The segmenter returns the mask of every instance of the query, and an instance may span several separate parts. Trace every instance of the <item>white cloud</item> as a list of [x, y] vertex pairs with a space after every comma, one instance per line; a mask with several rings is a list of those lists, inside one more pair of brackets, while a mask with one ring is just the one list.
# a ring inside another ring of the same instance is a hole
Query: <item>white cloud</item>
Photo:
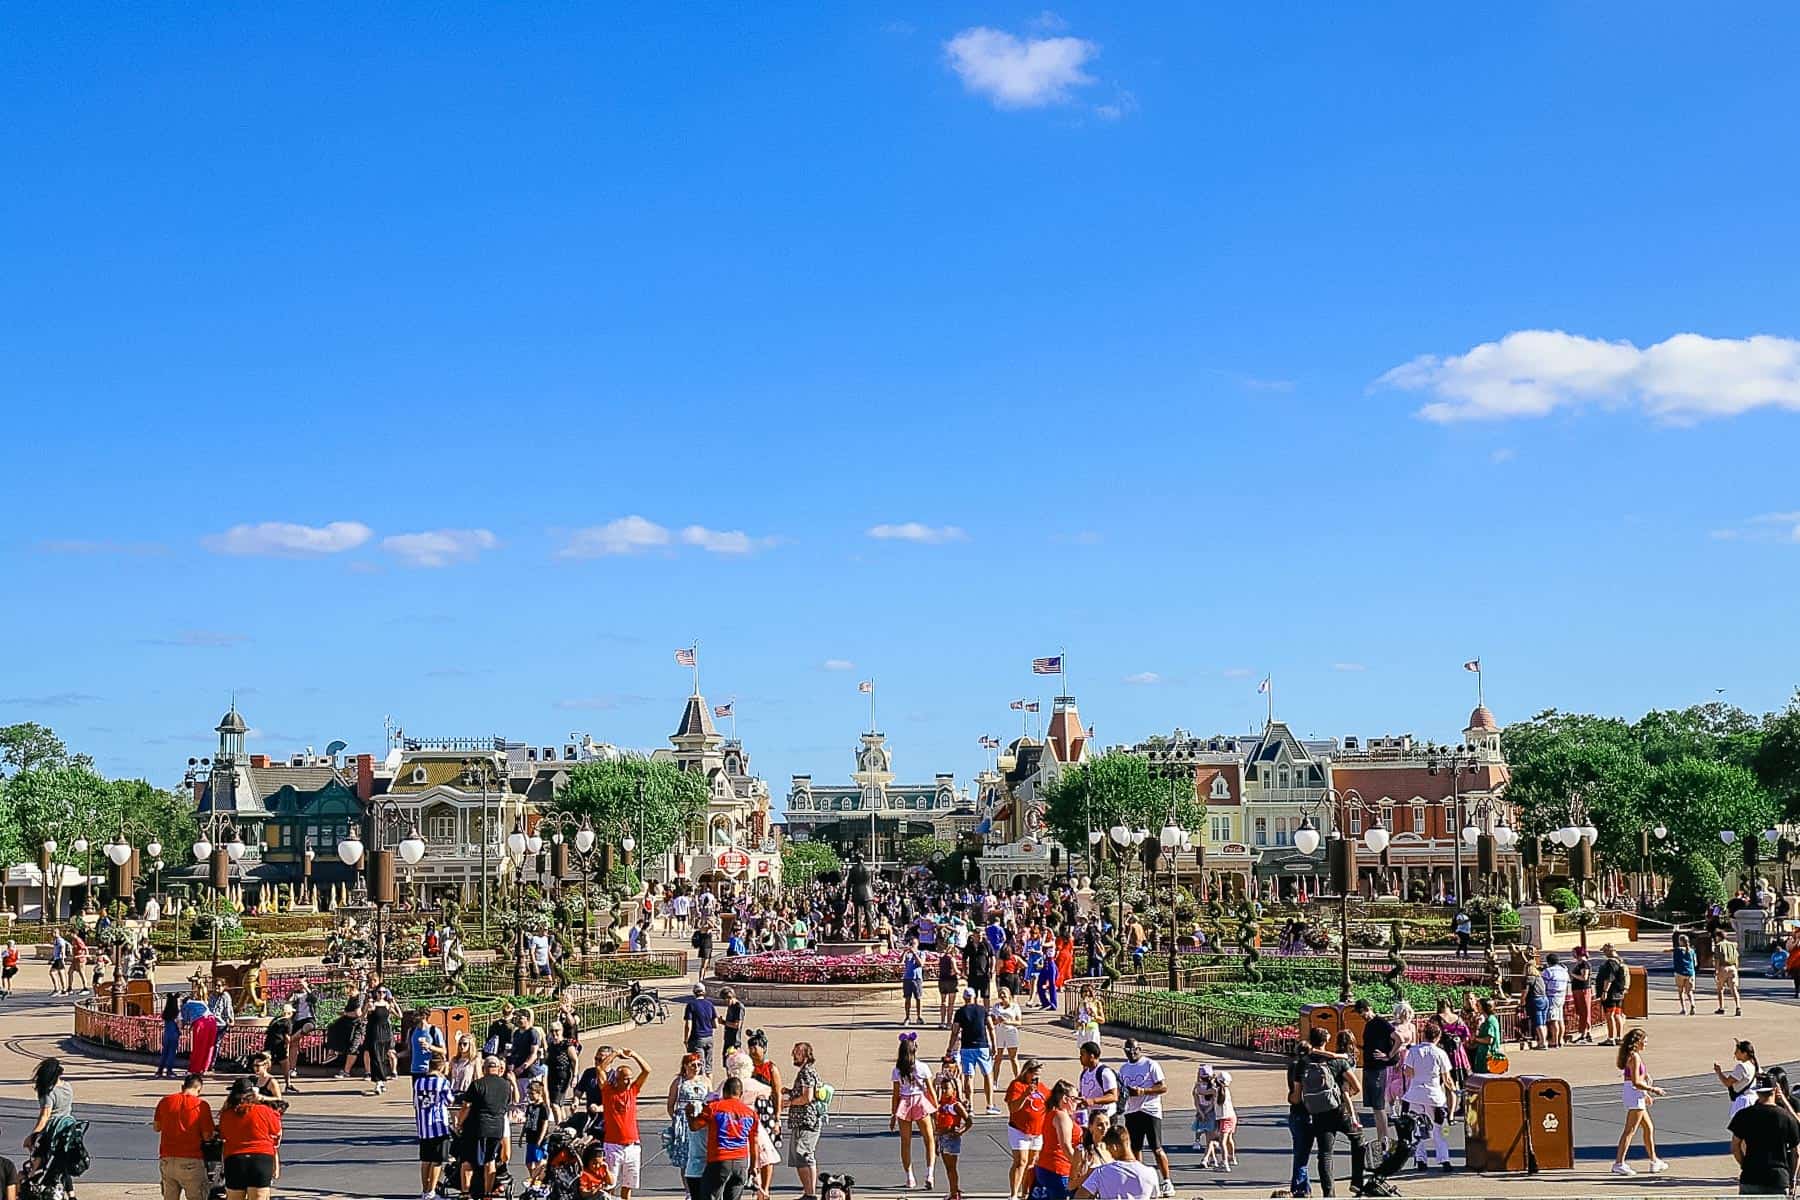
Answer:
[[1728, 528], [1712, 530], [1709, 536], [1714, 540], [1729, 541], [1775, 541], [1800, 543], [1800, 512], [1773, 512], [1758, 515], [1747, 520], [1741, 528]]
[[1126, 675], [1123, 679], [1124, 683], [1130, 685], [1155, 685], [1163, 682], [1163, 677], [1155, 671], [1143, 671]]
[[950, 525], [933, 527], [917, 522], [906, 522], [895, 524], [878, 524], [866, 530], [867, 536], [879, 540], [896, 540], [932, 544], [966, 540], [968, 535], [961, 527]]
[[1039, 31], [1056, 33], [1066, 31], [1069, 27], [1068, 21], [1049, 9], [1041, 11], [1038, 15], [1027, 22], [1028, 26]]
[[1000, 30], [979, 26], [960, 31], [944, 45], [949, 63], [969, 91], [986, 97], [1000, 109], [1036, 108], [1069, 100], [1071, 89], [1095, 82], [1082, 68], [1100, 52], [1096, 43], [1068, 36], [1022, 38]]
[[1225, 668], [1222, 673], [1225, 678], [1232, 679], [1238, 679], [1247, 678], [1255, 674], [1251, 668], [1238, 667]]
[[850, 660], [838, 658], [828, 658], [822, 664], [822, 669], [828, 671], [841, 672], [854, 670], [855, 664]]
[[563, 557], [584, 558], [631, 554], [669, 545], [671, 538], [669, 530], [638, 515], [631, 515], [599, 525], [576, 530], [558, 554]]
[[1116, 121], [1137, 111], [1139, 107], [1134, 95], [1128, 91], [1120, 90], [1112, 101], [1096, 105], [1094, 109], [1095, 114], [1103, 120]]
[[491, 531], [484, 529], [442, 529], [389, 536], [382, 540], [382, 548], [409, 566], [429, 568], [443, 567], [458, 562], [473, 561], [482, 552], [499, 546], [498, 538]]
[[1353, 662], [1337, 662], [1332, 664], [1333, 670], [1340, 672], [1361, 672], [1367, 669], [1365, 664]]
[[716, 530], [697, 524], [687, 526], [676, 532], [636, 514], [599, 525], [575, 530], [558, 554], [568, 558], [587, 558], [632, 554], [679, 545], [693, 546], [711, 554], [744, 555], [779, 544], [780, 539], [773, 537], [754, 537], [740, 530]]
[[1683, 332], [1642, 349], [1626, 341], [1609, 342], [1559, 331], [1529, 330], [1514, 332], [1455, 356], [1424, 355], [1383, 374], [1375, 384], [1434, 396], [1416, 414], [1433, 422], [1543, 417], [1555, 411], [1592, 404], [1639, 407], [1653, 418], [1677, 425], [1768, 407], [1800, 411], [1800, 340], [1764, 335], [1732, 340]]
[[143, 639], [143, 644], [190, 648], [226, 648], [245, 643], [250, 640], [247, 635], [235, 633], [202, 629], [183, 631], [171, 637]]
[[1489, 456], [1491, 462], [1495, 464], [1503, 464], [1511, 461], [1516, 457], [1516, 453], [1512, 448], [1500, 447], [1492, 451]]
[[681, 543], [698, 547], [710, 553], [737, 555], [745, 555], [777, 543], [777, 539], [770, 537], [756, 538], [738, 530], [726, 531], [712, 530], [699, 525], [690, 525], [680, 531]]
[[299, 557], [333, 554], [356, 548], [369, 540], [374, 531], [360, 522], [343, 521], [315, 527], [296, 523], [274, 522], [235, 525], [226, 531], [203, 538], [202, 545], [216, 553], [239, 556]]

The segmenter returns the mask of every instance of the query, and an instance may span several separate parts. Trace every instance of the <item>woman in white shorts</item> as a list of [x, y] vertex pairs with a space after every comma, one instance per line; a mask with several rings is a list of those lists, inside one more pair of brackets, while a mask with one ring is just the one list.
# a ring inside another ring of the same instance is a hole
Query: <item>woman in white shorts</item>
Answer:
[[1654, 1129], [1649, 1110], [1655, 1098], [1667, 1095], [1666, 1090], [1655, 1085], [1644, 1063], [1642, 1051], [1646, 1041], [1645, 1031], [1639, 1026], [1627, 1031], [1618, 1049], [1617, 1064], [1623, 1075], [1621, 1093], [1625, 1114], [1624, 1129], [1618, 1145], [1615, 1161], [1611, 1169], [1614, 1175], [1629, 1176], [1638, 1173], [1624, 1161], [1635, 1133], [1641, 1129], [1644, 1145], [1650, 1159], [1649, 1169], [1652, 1174], [1668, 1171], [1668, 1165], [1657, 1156], [1654, 1140]]
[[994, 1068], [996, 1079], [1001, 1065], [1008, 1062], [1011, 1066], [1011, 1078], [1017, 1078], [1019, 1073], [1019, 1058], [1020, 1032], [1023, 1016], [1023, 1009], [1007, 988], [1001, 987], [998, 992], [997, 1003], [989, 1010], [994, 1021]]

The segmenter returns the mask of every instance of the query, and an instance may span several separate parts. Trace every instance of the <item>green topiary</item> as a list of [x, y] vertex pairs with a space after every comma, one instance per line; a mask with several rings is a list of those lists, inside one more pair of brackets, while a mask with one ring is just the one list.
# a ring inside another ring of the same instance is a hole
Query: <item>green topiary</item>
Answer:
[[1711, 860], [1701, 854], [1690, 852], [1676, 866], [1670, 879], [1669, 906], [1676, 911], [1698, 914], [1705, 912], [1712, 904], [1722, 904], [1727, 898], [1726, 888], [1718, 870]]
[[1552, 890], [1547, 897], [1549, 903], [1562, 913], [1573, 911], [1580, 907], [1580, 901], [1573, 889], [1566, 887], [1560, 887]]

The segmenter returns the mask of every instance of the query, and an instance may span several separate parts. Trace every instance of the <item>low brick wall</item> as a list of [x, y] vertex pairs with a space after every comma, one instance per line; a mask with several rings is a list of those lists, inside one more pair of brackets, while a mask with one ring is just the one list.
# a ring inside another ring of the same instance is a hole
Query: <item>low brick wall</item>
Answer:
[[805, 984], [729, 981], [709, 977], [703, 980], [709, 995], [716, 997], [721, 989], [729, 986], [747, 1005], [767, 1007], [829, 1007], [870, 1002], [887, 1002], [899, 1007], [904, 992], [898, 983], [813, 983]]

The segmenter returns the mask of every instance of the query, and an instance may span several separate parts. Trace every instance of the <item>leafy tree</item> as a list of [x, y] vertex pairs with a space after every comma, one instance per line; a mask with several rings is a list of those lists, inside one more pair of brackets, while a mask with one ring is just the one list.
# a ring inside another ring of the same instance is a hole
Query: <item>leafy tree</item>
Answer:
[[102, 841], [111, 834], [103, 817], [114, 814], [112, 786], [86, 765], [36, 766], [7, 779], [3, 796], [5, 819], [0, 821], [0, 848], [7, 862], [37, 861], [39, 848], [47, 838], [55, 837], [59, 844], [57, 859], [67, 862], [73, 839], [85, 835], [92, 841]]
[[1644, 782], [1649, 811], [1670, 830], [1670, 839], [1688, 851], [1703, 853], [1720, 866], [1728, 866], [1742, 857], [1739, 847], [1723, 845], [1718, 835], [1722, 829], [1755, 836], [1775, 821], [1776, 805], [1749, 770], [1735, 764], [1685, 756], [1653, 769]]
[[1704, 912], [1710, 905], [1723, 903], [1727, 897], [1725, 886], [1717, 868], [1706, 854], [1689, 850], [1671, 874], [1669, 894], [1669, 906], [1676, 911], [1697, 914]]
[[784, 842], [781, 853], [783, 886], [805, 886], [821, 873], [842, 870], [843, 864], [836, 851], [828, 844], [821, 842]]
[[555, 810], [590, 819], [597, 836], [597, 845], [616, 844], [628, 833], [638, 842], [637, 855], [655, 859], [674, 847], [708, 808], [708, 786], [699, 774], [682, 770], [673, 763], [654, 761], [642, 756], [628, 756], [615, 761], [582, 762], [570, 769], [568, 780], [552, 802]]
[[1800, 820], [1800, 691], [1797, 691], [1786, 709], [1767, 718], [1764, 725], [1763, 734], [1753, 765], [1760, 782], [1776, 801], [1787, 818]]
[[1617, 857], [1635, 853], [1636, 832], [1645, 824], [1643, 782], [1648, 768], [1633, 728], [1621, 719], [1547, 711], [1505, 730], [1502, 743], [1512, 775], [1506, 797], [1520, 808], [1521, 833], [1542, 834], [1569, 822], [1574, 798], [1579, 796], [1600, 836], [1597, 851]]
[[1631, 726], [1646, 761], [1654, 767], [1687, 757], [1722, 761], [1745, 767], [1753, 766], [1764, 734], [1762, 725], [1757, 718], [1734, 706], [1716, 702], [1672, 711], [1652, 710]]
[[947, 858], [955, 852], [956, 846], [950, 841], [930, 835], [912, 837], [902, 844], [900, 858], [904, 865], [927, 865], [933, 862], [934, 858], [941, 859]]
[[32, 721], [0, 727], [0, 767], [15, 774], [43, 767], [49, 768], [71, 766], [93, 768], [93, 760], [85, 754], [71, 755], [62, 739], [49, 728]]
[[1157, 776], [1145, 758], [1116, 750], [1064, 771], [1046, 794], [1046, 821], [1051, 835], [1070, 852], [1085, 852], [1088, 848], [1088, 830], [1106, 830], [1117, 823], [1158, 832], [1172, 813], [1178, 825], [1196, 833], [1203, 828], [1206, 807], [1196, 794], [1191, 781]]

